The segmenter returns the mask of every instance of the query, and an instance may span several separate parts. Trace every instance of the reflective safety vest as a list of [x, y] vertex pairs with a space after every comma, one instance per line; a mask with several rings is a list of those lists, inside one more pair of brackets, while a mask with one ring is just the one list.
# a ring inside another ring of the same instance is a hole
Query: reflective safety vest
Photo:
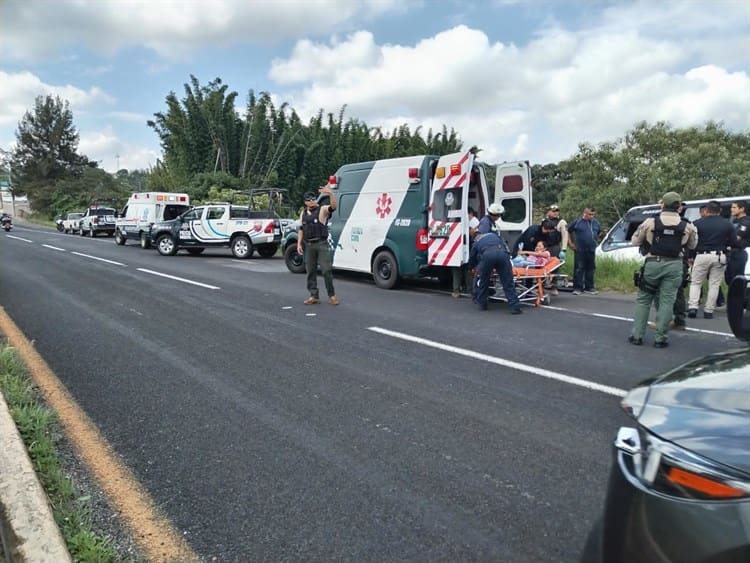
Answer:
[[664, 225], [659, 217], [655, 217], [654, 222], [653, 241], [650, 248], [650, 254], [656, 256], [673, 257], [675, 258], [680, 256], [682, 251], [682, 239], [688, 222], [682, 219], [678, 225], [670, 226]]

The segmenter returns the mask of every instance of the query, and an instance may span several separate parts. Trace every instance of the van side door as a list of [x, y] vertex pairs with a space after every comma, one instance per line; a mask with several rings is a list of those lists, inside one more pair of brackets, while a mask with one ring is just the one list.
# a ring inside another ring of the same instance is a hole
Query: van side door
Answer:
[[494, 202], [504, 206], [505, 212], [497, 223], [505, 239], [512, 245], [521, 233], [532, 224], [532, 207], [531, 170], [528, 161], [518, 161], [500, 164], [496, 169], [496, 180]]
[[457, 267], [468, 260], [469, 239], [468, 226], [468, 210], [469, 185], [475, 156], [469, 151], [442, 156], [438, 161], [431, 188], [428, 216], [428, 264], [432, 266]]

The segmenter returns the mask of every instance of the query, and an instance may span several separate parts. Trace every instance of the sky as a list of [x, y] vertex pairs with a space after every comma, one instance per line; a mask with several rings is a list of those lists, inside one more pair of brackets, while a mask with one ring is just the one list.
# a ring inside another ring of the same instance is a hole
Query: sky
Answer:
[[80, 138], [79, 150], [107, 171], [147, 169], [162, 156], [158, 136], [145, 122], [166, 109], [166, 96], [173, 91], [181, 99], [192, 74], [204, 85], [218, 77], [237, 94], [237, 110], [242, 116], [249, 91], [270, 93], [277, 108], [285, 102], [306, 122], [320, 110], [355, 119], [387, 131], [404, 124], [423, 132], [454, 128], [467, 147], [478, 145], [481, 159], [490, 163], [523, 159], [535, 164], [557, 162], [574, 155], [580, 142], [596, 144], [621, 138], [639, 122], [665, 121], [677, 128], [700, 126], [713, 119], [732, 132], [750, 133], [750, 0], [613, 1], [583, 0], [0, 0], [0, 149], [12, 150], [18, 125], [38, 95], [56, 95], [69, 102]]

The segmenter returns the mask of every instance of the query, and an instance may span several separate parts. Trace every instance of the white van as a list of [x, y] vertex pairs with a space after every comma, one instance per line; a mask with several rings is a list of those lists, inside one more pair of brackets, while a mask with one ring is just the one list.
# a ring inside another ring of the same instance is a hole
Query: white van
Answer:
[[117, 245], [124, 245], [128, 239], [139, 241], [142, 248], [150, 248], [150, 233], [151, 227], [154, 223], [174, 219], [190, 209], [189, 196], [184, 193], [154, 192], [146, 192], [142, 193], [133, 193], [116, 220], [115, 241]]
[[[606, 257], [618, 260], [642, 260], [643, 256], [639, 253], [639, 248], [631, 243], [632, 237], [638, 227], [646, 218], [653, 217], [660, 213], [661, 209], [659, 203], [632, 207], [608, 232], [596, 250], [597, 257]], [[750, 195], [731, 197], [685, 201], [686, 207], [684, 217], [692, 222], [700, 218], [700, 208], [710, 201], [718, 201], [722, 207], [721, 215], [727, 219], [731, 218], [731, 204], [736, 201], [746, 201], [750, 211]], [[745, 272], [750, 273], [750, 259]]]

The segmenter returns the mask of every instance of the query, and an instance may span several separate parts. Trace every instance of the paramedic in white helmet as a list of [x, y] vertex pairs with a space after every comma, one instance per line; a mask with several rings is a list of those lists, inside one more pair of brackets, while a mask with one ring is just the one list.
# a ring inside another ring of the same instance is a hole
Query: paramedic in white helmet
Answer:
[[493, 203], [488, 207], [486, 215], [480, 220], [476, 230], [477, 233], [484, 234], [491, 232], [498, 233], [499, 230], [496, 223], [504, 212], [503, 206], [497, 203]]

